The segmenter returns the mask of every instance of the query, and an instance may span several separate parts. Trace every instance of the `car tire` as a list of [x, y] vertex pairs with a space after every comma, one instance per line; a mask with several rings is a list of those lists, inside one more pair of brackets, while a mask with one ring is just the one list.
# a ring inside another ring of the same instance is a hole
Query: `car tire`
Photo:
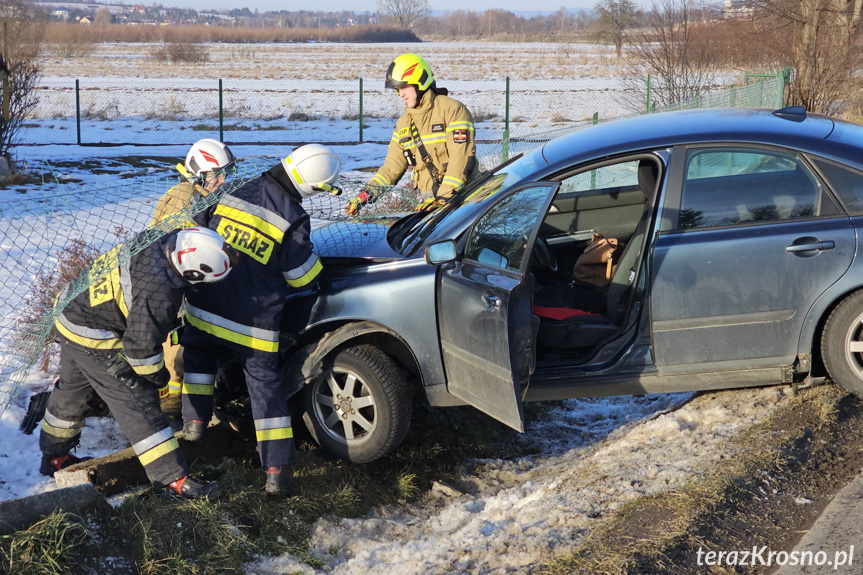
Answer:
[[829, 376], [836, 384], [863, 399], [863, 290], [852, 293], [841, 301], [832, 312], [828, 318], [823, 329], [821, 345], [822, 357]]
[[325, 451], [337, 457], [358, 463], [370, 462], [387, 454], [399, 445], [408, 432], [411, 416], [411, 398], [400, 371], [393, 359], [376, 347], [368, 345], [344, 348], [325, 363], [322, 375], [304, 389], [304, 422], [315, 440]]

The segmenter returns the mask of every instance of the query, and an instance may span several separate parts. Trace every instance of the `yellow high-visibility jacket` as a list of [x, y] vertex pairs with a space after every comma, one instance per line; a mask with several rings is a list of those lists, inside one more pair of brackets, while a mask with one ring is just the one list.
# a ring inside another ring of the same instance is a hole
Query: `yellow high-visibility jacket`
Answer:
[[[414, 179], [417, 189], [423, 192], [434, 192], [437, 198], [449, 198], [456, 191], [462, 188], [469, 179], [477, 173], [476, 150], [473, 118], [469, 110], [457, 100], [428, 90], [415, 108], [407, 108], [399, 119], [392, 137], [384, 164], [369, 182], [369, 186], [397, 184], [409, 166], [404, 150], [414, 157]], [[422, 159], [409, 129], [412, 118], [422, 141], [440, 178], [437, 182]]]

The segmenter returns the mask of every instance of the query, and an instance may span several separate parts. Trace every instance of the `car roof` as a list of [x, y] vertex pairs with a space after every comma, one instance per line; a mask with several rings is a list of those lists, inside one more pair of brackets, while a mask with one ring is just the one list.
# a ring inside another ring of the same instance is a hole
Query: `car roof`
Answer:
[[791, 109], [791, 114], [781, 117], [770, 110], [730, 108], [679, 111], [650, 114], [613, 121], [588, 128], [548, 142], [542, 148], [542, 156], [552, 166], [608, 156], [637, 150], [652, 149], [688, 143], [707, 142], [747, 142], [778, 145], [831, 156], [849, 157], [840, 149], [847, 148], [857, 140], [856, 155], [860, 155], [860, 144], [863, 140], [863, 127], [842, 121], [836, 138], [828, 140], [837, 124], [828, 117], [810, 114], [800, 115], [802, 109]]

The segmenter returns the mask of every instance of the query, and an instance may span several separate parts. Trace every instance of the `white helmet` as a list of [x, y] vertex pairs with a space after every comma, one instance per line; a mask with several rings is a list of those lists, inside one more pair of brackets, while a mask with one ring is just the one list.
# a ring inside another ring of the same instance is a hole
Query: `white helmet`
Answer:
[[329, 191], [337, 194], [340, 190], [335, 186], [340, 173], [340, 158], [325, 146], [318, 144], [308, 144], [297, 148], [288, 156], [282, 160], [282, 164], [296, 188], [304, 199], [323, 191]]
[[188, 228], [177, 231], [167, 244], [167, 255], [173, 270], [181, 277], [189, 283], [193, 284], [201, 282], [208, 283], [220, 281], [225, 278], [233, 267], [239, 260], [239, 254], [236, 249], [231, 246], [216, 232], [207, 228]]
[[185, 159], [185, 167], [188, 177], [203, 179], [207, 172], [221, 173], [233, 167], [236, 159], [229, 148], [223, 143], [213, 139], [202, 139], [192, 145]]

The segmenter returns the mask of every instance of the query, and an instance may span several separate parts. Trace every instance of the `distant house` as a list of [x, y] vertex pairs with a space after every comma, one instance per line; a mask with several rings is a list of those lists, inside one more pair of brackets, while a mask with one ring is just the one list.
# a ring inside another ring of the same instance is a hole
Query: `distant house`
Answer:
[[146, 9], [144, 6], [140, 5], [134, 5], [129, 9], [133, 12], [139, 13], [143, 14], [146, 13]]
[[725, 0], [724, 5], [724, 17], [728, 19], [737, 18], [749, 15], [754, 11], [752, 3], [747, 0]]
[[51, 12], [51, 16], [65, 21], [68, 20], [69, 16], [69, 12], [66, 10], [55, 10]]
[[368, 19], [368, 24], [377, 24], [378, 22], [378, 21], [377, 17], [373, 16], [370, 16]]
[[78, 20], [78, 23], [84, 25], [90, 25], [92, 22], [89, 18], [85, 17], [83, 17]]

